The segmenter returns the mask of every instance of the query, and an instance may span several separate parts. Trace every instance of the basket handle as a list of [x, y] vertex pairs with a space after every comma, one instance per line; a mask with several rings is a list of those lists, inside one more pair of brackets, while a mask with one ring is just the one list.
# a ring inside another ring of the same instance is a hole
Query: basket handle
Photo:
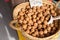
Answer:
[[9, 24], [12, 29], [16, 30], [20, 30], [20, 27], [15, 27], [18, 26], [13, 24], [17, 24], [17, 20], [12, 20]]

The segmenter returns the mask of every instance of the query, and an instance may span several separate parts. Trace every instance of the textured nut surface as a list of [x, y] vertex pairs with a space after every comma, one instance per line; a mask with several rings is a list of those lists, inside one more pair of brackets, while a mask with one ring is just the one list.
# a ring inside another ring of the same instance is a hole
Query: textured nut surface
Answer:
[[48, 25], [49, 24], [47, 24], [50, 19], [50, 15], [54, 16], [53, 17], [57, 16], [56, 9], [55, 11], [55, 6], [54, 5], [50, 5], [43, 3], [43, 6], [38, 7], [40, 6], [35, 6], [31, 8], [30, 5], [27, 5], [26, 8], [22, 8], [21, 11], [20, 10], [17, 17], [18, 19], [18, 24], [19, 22], [20, 26], [23, 26], [21, 28], [28, 34], [29, 34], [32, 36], [41, 38], [39, 37], [43, 38], [41, 37], [47, 37], [55, 33], [57, 29], [58, 25], [58, 21], [54, 21], [53, 23]]

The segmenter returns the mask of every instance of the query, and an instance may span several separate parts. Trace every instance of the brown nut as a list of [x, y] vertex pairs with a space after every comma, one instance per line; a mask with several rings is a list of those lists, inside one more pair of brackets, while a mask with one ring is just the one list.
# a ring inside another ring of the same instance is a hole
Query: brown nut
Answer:
[[37, 17], [36, 20], [39, 20], [39, 17]]
[[22, 20], [18, 20], [20, 21], [18, 22], [22, 24], [23, 21]]
[[32, 9], [29, 9], [29, 12], [32, 12]]
[[32, 27], [30, 26], [28, 26], [29, 31]]
[[38, 17], [42, 17], [43, 16], [41, 12], [40, 14], [39, 12]]
[[36, 37], [36, 35], [37, 34], [33, 33], [32, 36]]
[[53, 29], [53, 31], [56, 30], [56, 27], [53, 27], [52, 31]]
[[46, 10], [46, 14], [50, 14], [50, 11]]
[[41, 23], [40, 25], [39, 23], [38, 29], [41, 29], [42, 27]]
[[35, 34], [38, 35], [39, 34], [37, 29], [36, 28]]
[[50, 8], [46, 9], [49, 11], [50, 11]]
[[22, 12], [20, 12], [19, 15], [23, 16], [25, 14]]
[[27, 14], [30, 18], [31, 17], [31, 13], [30, 12]]
[[37, 26], [39, 24], [35, 23], [34, 22], [34, 26]]
[[41, 9], [37, 9], [37, 12], [41, 12]]
[[29, 18], [27, 16], [26, 21], [29, 21]]
[[47, 34], [48, 32], [46, 28], [44, 31], [44, 34]]
[[27, 14], [28, 14], [28, 11], [24, 12]]
[[33, 9], [33, 12], [36, 12], [36, 9]]
[[42, 35], [43, 35], [43, 31], [40, 31], [39, 34]]
[[57, 16], [57, 14], [56, 13], [52, 13], [52, 16]]
[[39, 19], [37, 23], [40, 24], [42, 23]]
[[42, 15], [47, 16], [47, 12], [46, 12]]
[[34, 22], [31, 20], [29, 20], [29, 23], [32, 24]]
[[31, 29], [31, 33], [33, 33], [35, 30], [36, 29]]
[[41, 8], [38, 6], [36, 6], [37, 11], [39, 9]]
[[42, 16], [40, 20], [42, 23], [44, 20], [44, 16]]
[[36, 22], [36, 19], [33, 19], [33, 22]]
[[54, 24], [50, 24], [51, 27], [54, 27]]
[[50, 9], [53, 9], [54, 8], [52, 4], [50, 7]]
[[20, 19], [20, 16], [18, 14], [17, 18]]
[[32, 8], [36, 10], [37, 9], [36, 6], [32, 6], [34, 7]]
[[44, 20], [44, 25], [47, 25], [48, 21], [47, 23], [47, 20]]
[[44, 19], [48, 21], [50, 17], [49, 15]]
[[51, 10], [52, 15], [54, 13], [56, 12], [53, 10]]
[[34, 12], [31, 12], [31, 15], [34, 15]]
[[47, 26], [45, 25], [43, 25], [44, 30]]
[[38, 27], [36, 26], [32, 26], [33, 29], [36, 29]]
[[31, 30], [26, 30], [26, 34], [27, 32], [29, 35], [30, 31]]
[[25, 20], [23, 20], [23, 23], [26, 24], [28, 22]]
[[22, 15], [20, 20], [24, 20], [24, 17]]
[[30, 9], [30, 6], [28, 5], [25, 7], [28, 9]]
[[25, 23], [23, 26], [24, 31], [25, 30], [27, 29], [27, 25]]
[[35, 12], [35, 15], [39, 14], [37, 13], [39, 12]]
[[47, 29], [49, 33], [51, 31], [51, 27], [48, 26]]
[[33, 15], [33, 18], [36, 18], [36, 15]]

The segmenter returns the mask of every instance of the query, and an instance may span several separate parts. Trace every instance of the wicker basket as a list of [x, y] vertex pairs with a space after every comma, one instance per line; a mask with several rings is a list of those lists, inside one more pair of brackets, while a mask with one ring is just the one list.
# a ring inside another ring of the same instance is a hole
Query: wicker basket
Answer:
[[[16, 6], [16, 8], [14, 9], [14, 11], [13, 11], [13, 21], [10, 22], [10, 24], [9, 24], [11, 28], [13, 28], [14, 30], [20, 30], [22, 32], [23, 36], [24, 36], [29, 39], [28, 40], [56, 40], [53, 37], [55, 37], [59, 33], [59, 29], [58, 32], [48, 37], [45, 37], [45, 38], [37, 38], [37, 37], [34, 37], [28, 34], [26, 32], [24, 32], [24, 30], [23, 31], [21, 27], [16, 27], [13, 25], [14, 23], [19, 23], [17, 22], [17, 16], [19, 11], [21, 10], [21, 8], [25, 8], [26, 6], [29, 5], [29, 2], [27, 2], [20, 4], [18, 6]], [[54, 3], [49, 2], [48, 0], [47, 2], [42, 2], [50, 5]], [[18, 26], [20, 26], [17, 24]], [[55, 4], [54, 5], [55, 5]]]

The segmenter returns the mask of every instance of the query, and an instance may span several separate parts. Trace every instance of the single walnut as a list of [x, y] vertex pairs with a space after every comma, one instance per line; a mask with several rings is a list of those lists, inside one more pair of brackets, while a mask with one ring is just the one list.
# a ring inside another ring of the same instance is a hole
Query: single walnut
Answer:
[[32, 12], [32, 9], [29, 9], [29, 12]]
[[39, 19], [37, 23], [40, 24], [42, 23]]
[[22, 24], [23, 21], [22, 20], [18, 20], [20, 21], [18, 22]]
[[44, 25], [47, 25], [48, 21], [47, 23], [47, 20], [44, 20]]
[[46, 28], [44, 31], [44, 34], [47, 34], [48, 32]]
[[54, 24], [50, 24], [51, 27], [54, 27]]
[[36, 22], [36, 19], [33, 19], [33, 22]]
[[33, 18], [36, 18], [36, 15], [33, 15]]
[[54, 8], [52, 4], [50, 7], [50, 9], [53, 9]]
[[30, 31], [31, 30], [26, 30], [26, 34], [27, 32], [29, 35]]
[[28, 24], [33, 25], [33, 21], [31, 20], [29, 20]]
[[42, 23], [44, 20], [44, 16], [42, 16], [40, 20]]
[[35, 12], [35, 15], [39, 14], [37, 13], [39, 12]]
[[49, 15], [44, 19], [48, 21], [50, 17]]
[[51, 13], [54, 14], [56, 12], [53, 10], [51, 10]]
[[30, 26], [28, 26], [29, 31], [32, 27]]
[[42, 31], [41, 31], [38, 33], [42, 36], [44, 32]]
[[20, 16], [23, 16], [24, 14], [21, 10], [19, 13]]
[[56, 13], [52, 13], [52, 16], [57, 16], [57, 14]]
[[36, 29], [38, 27], [36, 26], [32, 26], [32, 29]]
[[46, 12], [42, 15], [47, 16], [47, 12]]
[[43, 25], [43, 27], [45, 30], [47, 26], [45, 25]]
[[27, 28], [27, 25], [25, 24], [23, 25], [22, 25], [24, 30], [28, 29]]
[[40, 23], [38, 26], [38, 29], [41, 29], [42, 27], [42, 25]]
[[27, 4], [26, 9], [30, 9], [30, 6], [28, 5]]
[[33, 33], [32, 36], [36, 37], [36, 35], [37, 34]]
[[26, 24], [28, 22], [25, 20], [23, 20], [23, 23]]
[[33, 6], [33, 8], [31, 8], [36, 10], [37, 9], [36, 6]]
[[37, 17], [36, 20], [39, 20], [39, 17]]
[[37, 26], [39, 24], [35, 23], [34, 22], [34, 26]]
[[38, 17], [42, 17], [43, 16], [41, 11], [38, 15]]
[[53, 27], [52, 30], [55, 31], [56, 29], [56, 27]]
[[33, 29], [31, 29], [31, 33], [32, 33], [36, 30]]
[[20, 20], [24, 20], [24, 17], [22, 16], [21, 15]]
[[29, 18], [27, 16], [26, 21], [29, 21]]
[[30, 16], [31, 18], [31, 13], [30, 12], [27, 14], [29, 18]]
[[51, 31], [51, 27], [48, 26], [47, 29], [49, 33]]

